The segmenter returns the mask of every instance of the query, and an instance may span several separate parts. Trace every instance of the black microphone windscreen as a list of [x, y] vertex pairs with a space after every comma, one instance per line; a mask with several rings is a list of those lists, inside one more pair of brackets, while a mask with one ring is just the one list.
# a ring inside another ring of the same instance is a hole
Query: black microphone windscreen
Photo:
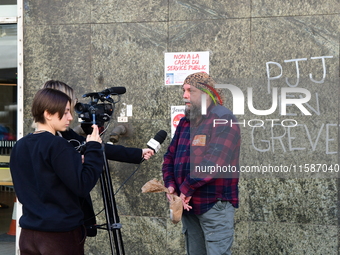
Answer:
[[161, 130], [155, 135], [154, 139], [157, 141], [161, 144], [163, 143], [167, 136], [167, 132], [163, 130]]
[[102, 91], [102, 93], [109, 94], [118, 94], [118, 95], [126, 93], [126, 88], [124, 87], [113, 87], [106, 89]]
[[152, 149], [156, 153], [158, 152], [161, 146], [160, 146], [164, 141], [167, 135], [167, 132], [163, 130], [160, 130], [155, 136], [154, 138], [150, 139], [148, 143], [147, 144], [148, 148]]

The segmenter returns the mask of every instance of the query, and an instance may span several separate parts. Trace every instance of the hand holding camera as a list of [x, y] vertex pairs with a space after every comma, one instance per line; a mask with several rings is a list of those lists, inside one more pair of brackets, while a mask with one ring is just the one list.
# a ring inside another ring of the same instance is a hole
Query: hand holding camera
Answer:
[[93, 130], [91, 134], [89, 135], [87, 135], [87, 137], [86, 141], [88, 142], [93, 141], [97, 142], [102, 143], [102, 140], [99, 134], [99, 130], [97, 125], [92, 125]]

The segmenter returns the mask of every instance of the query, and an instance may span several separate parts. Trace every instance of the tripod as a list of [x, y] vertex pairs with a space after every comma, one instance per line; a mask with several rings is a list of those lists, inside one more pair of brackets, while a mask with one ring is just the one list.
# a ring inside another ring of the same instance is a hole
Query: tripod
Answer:
[[114, 248], [117, 255], [125, 255], [124, 249], [123, 242], [121, 234], [121, 229], [122, 225], [121, 225], [118, 214], [116, 206], [112, 183], [109, 168], [107, 159], [104, 151], [103, 150], [104, 158], [104, 168], [100, 180], [104, 205], [106, 218], [106, 227], [102, 227], [102, 225], [96, 227], [99, 229], [104, 229], [108, 231], [110, 241], [111, 251], [113, 255], [114, 255]]
[[[114, 105], [120, 101], [120, 95], [124, 94], [126, 91], [125, 87], [111, 87], [113, 88], [106, 89], [100, 92], [96, 92], [84, 94], [83, 97], [92, 97], [89, 104], [76, 103], [75, 110], [83, 121], [81, 127], [86, 134], [92, 134], [92, 125], [98, 125], [98, 127], [102, 127], [105, 122], [110, 120], [114, 110]], [[104, 145], [103, 147], [104, 165], [100, 180], [106, 219], [106, 224], [102, 225], [96, 225], [96, 229], [103, 229], [108, 230], [112, 254], [114, 255], [114, 248], [117, 255], [125, 255], [121, 233], [121, 226], [118, 215], [114, 196], [112, 183], [107, 159], [105, 154]], [[114, 101], [111, 97], [113, 95], [118, 96], [118, 100]], [[103, 102], [102, 104], [98, 104], [99, 101]], [[106, 101], [110, 103], [103, 103]]]

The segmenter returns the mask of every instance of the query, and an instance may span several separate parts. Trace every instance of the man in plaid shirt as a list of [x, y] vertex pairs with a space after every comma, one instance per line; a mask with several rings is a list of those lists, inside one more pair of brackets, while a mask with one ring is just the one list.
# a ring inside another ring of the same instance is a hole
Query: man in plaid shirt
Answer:
[[[238, 208], [238, 189], [240, 138], [240, 130], [235, 117], [230, 110], [222, 106], [222, 101], [219, 90], [214, 88], [215, 82], [207, 73], [200, 72], [189, 75], [183, 83], [183, 98], [186, 105], [185, 116], [180, 120], [171, 143], [165, 155], [162, 169], [164, 182], [169, 191], [180, 196], [183, 202], [184, 212], [182, 216], [183, 232], [185, 235], [187, 255], [200, 255], [231, 254], [234, 230], [234, 208]], [[201, 114], [201, 109], [206, 107], [206, 114]]]

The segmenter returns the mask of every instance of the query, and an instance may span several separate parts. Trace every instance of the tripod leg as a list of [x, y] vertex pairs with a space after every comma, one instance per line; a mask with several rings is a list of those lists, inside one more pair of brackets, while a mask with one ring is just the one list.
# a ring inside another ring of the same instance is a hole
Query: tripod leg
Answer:
[[109, 233], [110, 242], [112, 254], [114, 254], [114, 247], [117, 255], [125, 255], [121, 231], [121, 225], [119, 222], [119, 218], [116, 206], [113, 189], [108, 163], [105, 157], [105, 151], [104, 153], [104, 163], [105, 161], [103, 172], [100, 179], [103, 197], [103, 201], [105, 209], [105, 213], [107, 222], [107, 229]]

